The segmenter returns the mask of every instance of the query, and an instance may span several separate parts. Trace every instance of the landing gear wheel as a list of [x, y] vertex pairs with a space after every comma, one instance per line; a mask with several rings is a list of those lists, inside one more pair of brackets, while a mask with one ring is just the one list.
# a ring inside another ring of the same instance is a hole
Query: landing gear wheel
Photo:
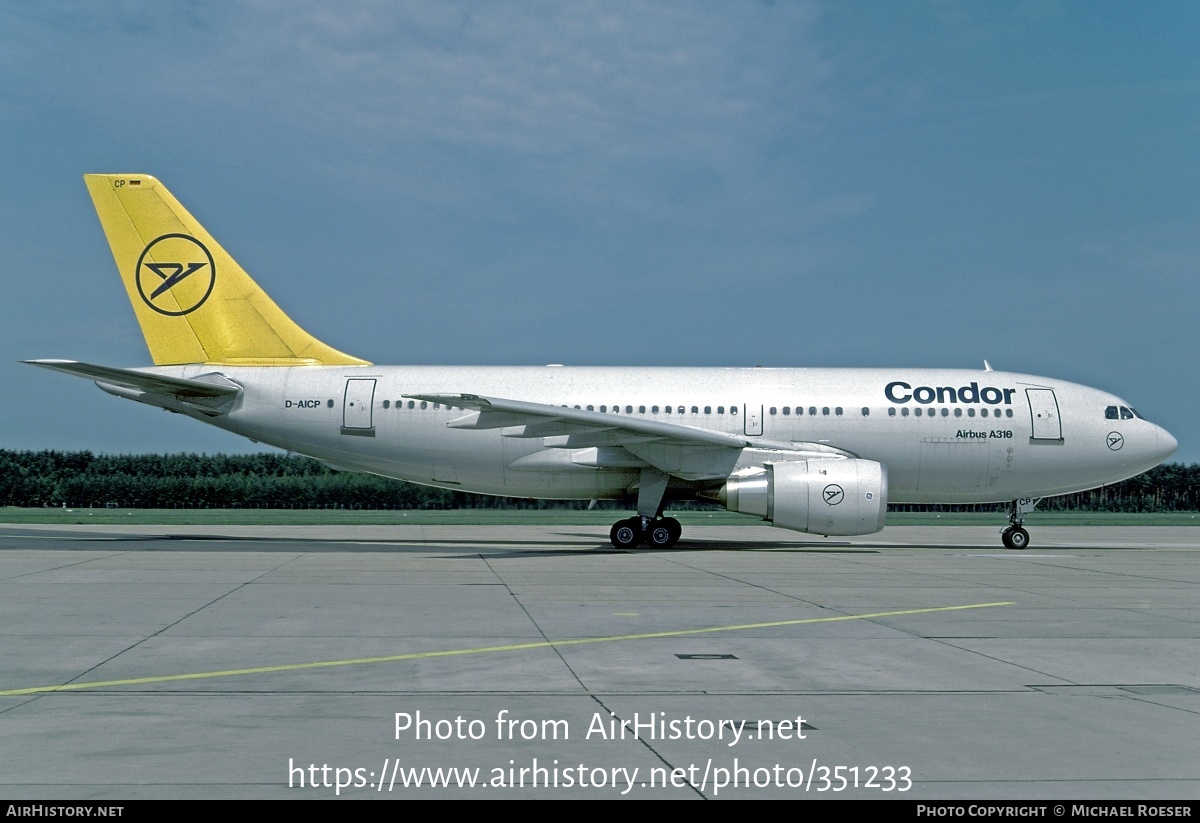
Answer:
[[1023, 527], [1017, 526], [1011, 526], [1002, 532], [1002, 541], [1005, 547], [1011, 550], [1024, 550], [1029, 545], [1029, 534]]
[[640, 521], [637, 517], [619, 521], [613, 525], [610, 531], [610, 540], [617, 549], [631, 549], [636, 548], [643, 538]]
[[678, 520], [667, 516], [663, 521], [667, 528], [671, 530], [672, 536], [671, 545], [678, 541], [682, 533], [682, 526]]
[[678, 521], [673, 518], [662, 518], [651, 523], [646, 535], [647, 544], [652, 548], [663, 549], [671, 548], [677, 541], [682, 532], [682, 528]]

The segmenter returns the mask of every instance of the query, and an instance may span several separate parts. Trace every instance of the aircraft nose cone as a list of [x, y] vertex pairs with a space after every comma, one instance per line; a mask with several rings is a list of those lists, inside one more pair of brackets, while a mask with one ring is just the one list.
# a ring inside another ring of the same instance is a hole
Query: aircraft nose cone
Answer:
[[1164, 461], [1172, 455], [1176, 451], [1178, 444], [1176, 438], [1164, 429], [1158, 426], [1157, 436], [1158, 458], [1160, 461]]

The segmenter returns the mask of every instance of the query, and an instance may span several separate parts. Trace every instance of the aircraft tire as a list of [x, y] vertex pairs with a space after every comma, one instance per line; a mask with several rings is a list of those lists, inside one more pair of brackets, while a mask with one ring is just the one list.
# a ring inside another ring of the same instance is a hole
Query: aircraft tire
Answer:
[[637, 517], [618, 521], [613, 525], [610, 531], [610, 540], [617, 549], [631, 549], [636, 548], [643, 538], [640, 521]]
[[682, 526], [678, 520], [670, 517], [663, 518], [663, 523], [671, 530], [672, 536], [671, 545], [674, 545], [679, 539], [682, 533]]
[[1005, 547], [1011, 550], [1024, 550], [1029, 545], [1029, 534], [1023, 527], [1013, 526], [1004, 530], [1002, 534], [1002, 541]]
[[673, 528], [669, 523], [675, 523], [678, 527], [678, 522], [671, 518], [665, 518], [652, 523], [646, 534], [646, 540], [648, 547], [656, 549], [667, 549], [673, 546], [678, 539], [681, 527]]

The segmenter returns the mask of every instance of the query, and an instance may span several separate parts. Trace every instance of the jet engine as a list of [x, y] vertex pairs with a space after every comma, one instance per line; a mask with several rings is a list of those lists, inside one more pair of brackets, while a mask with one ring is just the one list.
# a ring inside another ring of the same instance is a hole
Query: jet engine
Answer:
[[771, 463], [731, 475], [716, 496], [730, 511], [758, 515], [775, 526], [803, 532], [824, 535], [857, 535], [875, 533], [883, 529], [887, 503], [887, 468], [880, 463], [861, 459], [812, 459]]

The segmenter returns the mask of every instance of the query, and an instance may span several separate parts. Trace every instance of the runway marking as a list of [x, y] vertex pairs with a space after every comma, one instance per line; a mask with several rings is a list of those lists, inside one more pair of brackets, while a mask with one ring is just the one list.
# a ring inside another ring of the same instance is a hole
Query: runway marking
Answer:
[[238, 669], [68, 684], [5, 690], [0, 691], [0, 696], [12, 696], [180, 681], [218, 678], [367, 664], [570, 646], [599, 643], [675, 637], [742, 630], [884, 618], [1015, 605], [1013, 601], [1007, 601], [850, 615], [687, 629], [626, 635], [542, 641], [486, 647], [408, 653], [384, 656], [290, 664]]

